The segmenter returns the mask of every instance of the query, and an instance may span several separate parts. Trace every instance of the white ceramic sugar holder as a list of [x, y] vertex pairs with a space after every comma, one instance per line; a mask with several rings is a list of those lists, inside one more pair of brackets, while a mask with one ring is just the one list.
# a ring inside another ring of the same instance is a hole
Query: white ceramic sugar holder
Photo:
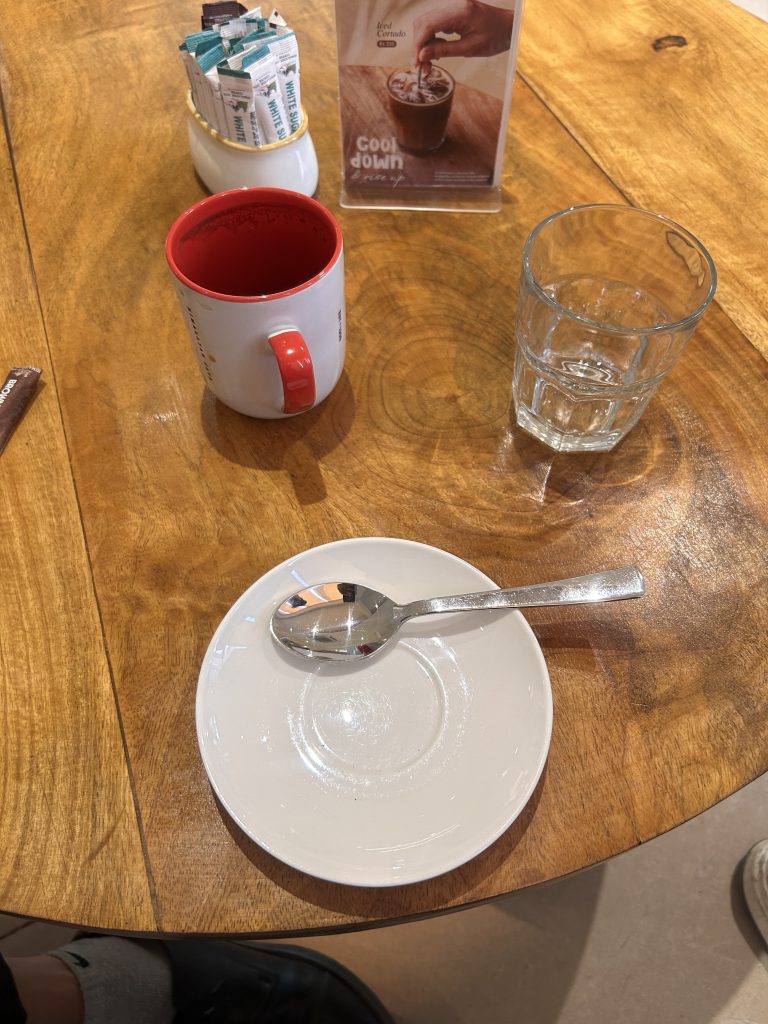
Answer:
[[206, 187], [213, 193], [241, 187], [279, 187], [312, 196], [317, 189], [319, 172], [317, 157], [308, 127], [307, 113], [302, 106], [302, 122], [298, 129], [284, 140], [257, 147], [235, 142], [224, 137], [200, 116], [188, 92], [187, 97], [189, 146], [195, 170]]

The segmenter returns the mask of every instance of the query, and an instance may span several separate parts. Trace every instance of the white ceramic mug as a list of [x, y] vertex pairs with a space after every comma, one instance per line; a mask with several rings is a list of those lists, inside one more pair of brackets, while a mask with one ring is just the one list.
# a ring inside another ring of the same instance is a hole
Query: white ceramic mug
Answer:
[[166, 255], [186, 321], [192, 346], [206, 384], [223, 403], [241, 413], [258, 418], [280, 418], [309, 410], [328, 396], [342, 373], [346, 343], [343, 242], [339, 225], [328, 209], [304, 194], [275, 188], [246, 188], [210, 195], [183, 213], [172, 226], [166, 241]]

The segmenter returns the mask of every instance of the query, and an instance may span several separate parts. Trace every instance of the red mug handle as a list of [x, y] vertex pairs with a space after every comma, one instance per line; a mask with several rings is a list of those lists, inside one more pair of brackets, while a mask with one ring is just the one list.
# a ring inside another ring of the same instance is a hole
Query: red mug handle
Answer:
[[289, 414], [305, 412], [315, 405], [316, 391], [314, 373], [311, 357], [305, 341], [297, 330], [289, 329], [271, 335], [267, 338], [276, 358], [283, 386], [284, 399], [283, 412]]

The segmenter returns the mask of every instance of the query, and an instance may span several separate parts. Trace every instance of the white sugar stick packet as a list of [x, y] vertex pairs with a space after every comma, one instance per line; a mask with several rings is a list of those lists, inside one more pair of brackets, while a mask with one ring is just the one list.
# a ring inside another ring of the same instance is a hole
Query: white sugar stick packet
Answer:
[[239, 17], [216, 27], [224, 43], [230, 50], [234, 43], [253, 32], [270, 30], [268, 19], [262, 16], [261, 7], [255, 7]]
[[[238, 41], [224, 64], [219, 66], [219, 79], [227, 126], [228, 137], [234, 141], [256, 146], [263, 145], [266, 140], [256, 112], [252, 78], [248, 71], [243, 71], [243, 62], [247, 55], [263, 47], [266, 42], [277, 37], [273, 29], [261, 28], [251, 32]], [[266, 19], [260, 19], [261, 24], [266, 25]]]
[[214, 29], [206, 29], [194, 33], [188, 34], [184, 40], [184, 44], [189, 52], [194, 55], [205, 50], [216, 44], [221, 40], [218, 31]]
[[235, 43], [229, 56], [227, 61], [228, 65], [236, 70], [240, 70], [242, 65], [242, 59], [245, 54], [262, 46], [270, 40], [277, 38], [275, 30], [269, 29], [263, 30], [255, 30], [251, 31]]
[[213, 107], [209, 97], [209, 89], [195, 56], [220, 43], [219, 36], [215, 30], [209, 29], [188, 34], [179, 49], [189, 81], [194, 105], [202, 117], [208, 122], [214, 114]]
[[268, 19], [261, 15], [261, 8], [256, 8], [243, 16], [250, 32], [254, 30], [261, 31], [267, 30], [270, 28]]
[[297, 131], [302, 121], [300, 87], [300, 69], [298, 43], [294, 32], [291, 30], [267, 42], [270, 53], [275, 57], [277, 63], [278, 79], [284, 104], [288, 117], [290, 133]]
[[187, 75], [194, 105], [196, 109], [203, 119], [210, 123], [210, 119], [214, 116], [212, 100], [207, 82], [193, 53], [188, 50], [185, 42], [180, 45], [179, 50]]
[[268, 19], [263, 17], [261, 6], [215, 26], [187, 36], [179, 49], [188, 79], [194, 105], [205, 121], [224, 136], [245, 144], [259, 146], [284, 139], [301, 126], [300, 74], [298, 48], [295, 35], [275, 9]]
[[219, 26], [219, 32], [221, 40], [228, 52], [237, 41], [247, 34], [249, 27], [244, 19], [238, 19], [224, 23]]
[[209, 91], [210, 105], [212, 119], [207, 119], [210, 126], [222, 134], [226, 134], [226, 118], [218, 76], [218, 66], [226, 57], [226, 52], [223, 45], [219, 44], [195, 58], [197, 63], [205, 78], [206, 87]]
[[226, 123], [226, 135], [230, 140], [248, 145], [259, 146], [264, 144], [264, 139], [256, 111], [252, 78], [247, 72], [224, 65], [219, 68], [219, 78]]
[[242, 63], [242, 70], [250, 75], [253, 87], [254, 104], [260, 127], [267, 143], [279, 141], [290, 135], [290, 124], [278, 82], [277, 62], [266, 44], [258, 49], [246, 54]]
[[193, 103], [196, 109], [204, 116], [201, 107], [203, 102], [199, 94], [197, 79], [194, 68], [194, 56], [187, 50], [185, 42], [179, 45], [179, 52], [187, 77]]

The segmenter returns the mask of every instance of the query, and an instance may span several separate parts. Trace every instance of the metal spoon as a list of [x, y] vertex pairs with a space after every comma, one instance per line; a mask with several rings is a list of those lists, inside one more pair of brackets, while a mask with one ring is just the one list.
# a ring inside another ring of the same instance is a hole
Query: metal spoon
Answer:
[[273, 636], [289, 653], [306, 658], [341, 661], [366, 658], [380, 651], [391, 639], [403, 623], [416, 616], [448, 612], [593, 603], [641, 597], [645, 591], [644, 577], [635, 566], [621, 568], [554, 582], [531, 585], [518, 588], [436, 598], [398, 605], [380, 592], [358, 584], [338, 582], [320, 584], [302, 590], [283, 601], [271, 616], [270, 627]]

